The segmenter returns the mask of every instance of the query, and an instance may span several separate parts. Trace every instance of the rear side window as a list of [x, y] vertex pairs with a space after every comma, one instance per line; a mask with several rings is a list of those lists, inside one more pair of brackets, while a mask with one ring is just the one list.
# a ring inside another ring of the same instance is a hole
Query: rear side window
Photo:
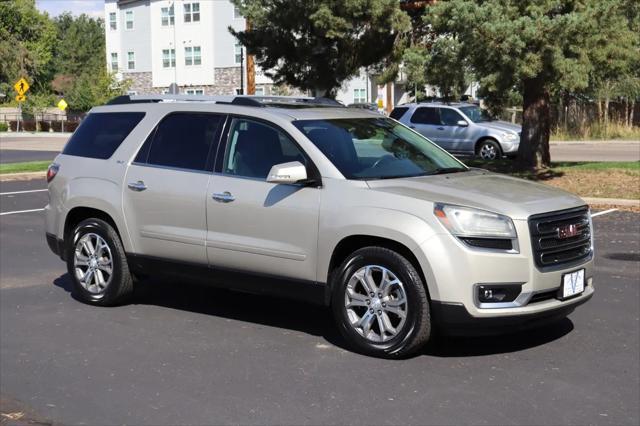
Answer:
[[391, 112], [390, 117], [396, 120], [398, 120], [405, 114], [408, 109], [408, 107], [397, 107]]
[[100, 159], [106, 159], [110, 158], [123, 141], [142, 119], [146, 113], [140, 112], [117, 112], [112, 113], [93, 113], [88, 115], [74, 133], [63, 150], [63, 154], [77, 156]]
[[413, 123], [419, 124], [440, 125], [440, 118], [438, 113], [438, 109], [431, 107], [421, 107], [416, 109], [412, 116], [410, 121]]
[[206, 170], [208, 156], [211, 148], [217, 139], [216, 135], [222, 120], [222, 115], [200, 113], [173, 113], [163, 119], [142, 147], [136, 158], [136, 162], [161, 166], [202, 171]]
[[452, 109], [446, 108], [440, 108], [440, 113], [442, 124], [448, 126], [456, 126], [459, 120], [463, 120], [462, 116], [456, 111]]

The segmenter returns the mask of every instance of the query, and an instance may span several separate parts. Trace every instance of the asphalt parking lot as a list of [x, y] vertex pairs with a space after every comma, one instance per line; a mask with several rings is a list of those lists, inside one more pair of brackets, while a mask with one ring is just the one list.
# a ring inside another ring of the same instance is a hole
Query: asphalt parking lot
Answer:
[[346, 351], [327, 309], [306, 304], [175, 283], [146, 282], [137, 288], [133, 303], [115, 308], [95, 308], [72, 299], [65, 265], [46, 248], [41, 210], [47, 201], [47, 192], [21, 192], [45, 189], [44, 181], [0, 182], [0, 314], [0, 400], [5, 402], [0, 412], [21, 410], [30, 418], [58, 424], [422, 424], [579, 424], [636, 425], [640, 423], [640, 214], [616, 211], [594, 218], [597, 251], [594, 298], [567, 319], [552, 326], [519, 334], [486, 338], [441, 339], [418, 356], [401, 362], [373, 359]]

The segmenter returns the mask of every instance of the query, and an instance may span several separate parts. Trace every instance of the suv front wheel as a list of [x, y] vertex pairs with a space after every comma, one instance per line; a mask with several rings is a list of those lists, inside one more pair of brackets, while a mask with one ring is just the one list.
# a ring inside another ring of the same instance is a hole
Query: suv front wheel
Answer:
[[334, 275], [332, 302], [333, 313], [342, 334], [352, 346], [356, 350], [369, 355], [388, 358], [397, 358], [410, 355], [423, 346], [429, 339], [431, 331], [429, 305], [424, 285], [420, 276], [412, 264], [405, 258], [396, 252], [382, 247], [366, 247], [353, 252], [342, 264]]
[[133, 291], [133, 280], [127, 265], [124, 249], [117, 233], [109, 223], [97, 218], [89, 218], [78, 224], [71, 233], [66, 251], [68, 272], [73, 284], [73, 295], [85, 303], [104, 306], [111, 306], [123, 302]]
[[490, 139], [486, 139], [477, 144], [476, 151], [476, 156], [483, 160], [487, 161], [491, 161], [502, 158], [502, 152], [500, 146], [496, 141]]

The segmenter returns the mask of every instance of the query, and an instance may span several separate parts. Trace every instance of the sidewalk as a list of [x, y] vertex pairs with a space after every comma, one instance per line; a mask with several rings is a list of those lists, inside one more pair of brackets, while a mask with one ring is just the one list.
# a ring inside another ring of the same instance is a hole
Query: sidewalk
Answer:
[[7, 138], [34, 138], [51, 137], [68, 138], [73, 133], [71, 132], [17, 132], [0, 132], [0, 140]]

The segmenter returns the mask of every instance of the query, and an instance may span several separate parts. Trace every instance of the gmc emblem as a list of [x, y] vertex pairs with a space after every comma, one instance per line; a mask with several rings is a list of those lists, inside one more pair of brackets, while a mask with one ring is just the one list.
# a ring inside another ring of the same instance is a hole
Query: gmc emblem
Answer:
[[579, 235], [578, 226], [575, 224], [569, 224], [571, 225], [566, 225], [558, 228], [558, 238], [561, 239], [565, 239], [573, 237]]

